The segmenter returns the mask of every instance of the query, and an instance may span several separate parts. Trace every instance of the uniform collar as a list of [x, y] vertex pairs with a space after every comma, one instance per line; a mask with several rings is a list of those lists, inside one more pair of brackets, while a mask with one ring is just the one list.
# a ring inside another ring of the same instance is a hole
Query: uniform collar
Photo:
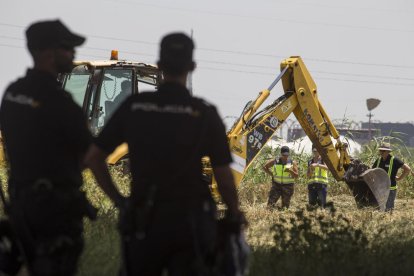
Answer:
[[168, 94], [177, 95], [190, 96], [190, 93], [188, 89], [184, 86], [178, 83], [174, 82], [165, 82], [159, 86], [158, 91], [160, 93], [164, 93]]

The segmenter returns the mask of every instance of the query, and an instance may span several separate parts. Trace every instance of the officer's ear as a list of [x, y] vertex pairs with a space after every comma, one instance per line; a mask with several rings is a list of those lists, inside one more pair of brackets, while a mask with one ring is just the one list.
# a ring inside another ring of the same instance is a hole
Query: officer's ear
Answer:
[[44, 62], [48, 60], [54, 59], [55, 55], [55, 50], [53, 49], [39, 49], [33, 50], [33, 48], [30, 52], [32, 56], [35, 63], [40, 62]]
[[197, 67], [195, 62], [193, 61], [192, 61], [189, 68], [189, 71], [194, 71], [196, 68]]

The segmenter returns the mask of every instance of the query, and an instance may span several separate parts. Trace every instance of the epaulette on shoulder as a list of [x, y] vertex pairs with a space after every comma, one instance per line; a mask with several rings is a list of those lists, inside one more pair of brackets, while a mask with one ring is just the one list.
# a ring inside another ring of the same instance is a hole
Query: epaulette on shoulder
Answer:
[[137, 100], [141, 100], [145, 101], [154, 99], [155, 97], [156, 99], [157, 94], [153, 92], [148, 91], [144, 91], [137, 94], [132, 95], [132, 97], [130, 98]]
[[193, 97], [194, 100], [198, 102], [204, 106], [208, 108], [215, 108], [215, 106], [209, 102], [202, 98], [197, 97]]

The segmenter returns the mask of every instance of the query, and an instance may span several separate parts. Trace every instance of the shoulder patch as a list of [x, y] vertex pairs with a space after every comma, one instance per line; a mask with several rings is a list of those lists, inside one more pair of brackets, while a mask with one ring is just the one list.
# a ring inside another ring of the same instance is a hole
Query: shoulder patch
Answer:
[[37, 108], [41, 105], [40, 101], [36, 100], [33, 98], [23, 94], [14, 93], [10, 91], [6, 91], [4, 97], [4, 101], [10, 102], [21, 105], [29, 106], [32, 108]]

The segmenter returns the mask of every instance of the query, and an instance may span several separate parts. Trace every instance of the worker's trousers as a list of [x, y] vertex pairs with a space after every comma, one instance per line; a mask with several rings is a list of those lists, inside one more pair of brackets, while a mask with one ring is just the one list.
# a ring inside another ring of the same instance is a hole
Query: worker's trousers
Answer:
[[394, 204], [396, 197], [397, 190], [390, 190], [389, 196], [387, 201], [386, 203], [386, 207], [385, 211], [392, 211], [394, 208]]
[[293, 196], [294, 192], [294, 184], [282, 184], [272, 181], [272, 186], [269, 193], [268, 204], [269, 207], [275, 207], [277, 202], [281, 196], [282, 199], [282, 208], [289, 208], [290, 204], [291, 197]]
[[325, 207], [326, 203], [327, 191], [327, 186], [326, 184], [318, 183], [312, 183], [308, 185], [308, 193], [309, 205], [318, 205], [322, 207]]

